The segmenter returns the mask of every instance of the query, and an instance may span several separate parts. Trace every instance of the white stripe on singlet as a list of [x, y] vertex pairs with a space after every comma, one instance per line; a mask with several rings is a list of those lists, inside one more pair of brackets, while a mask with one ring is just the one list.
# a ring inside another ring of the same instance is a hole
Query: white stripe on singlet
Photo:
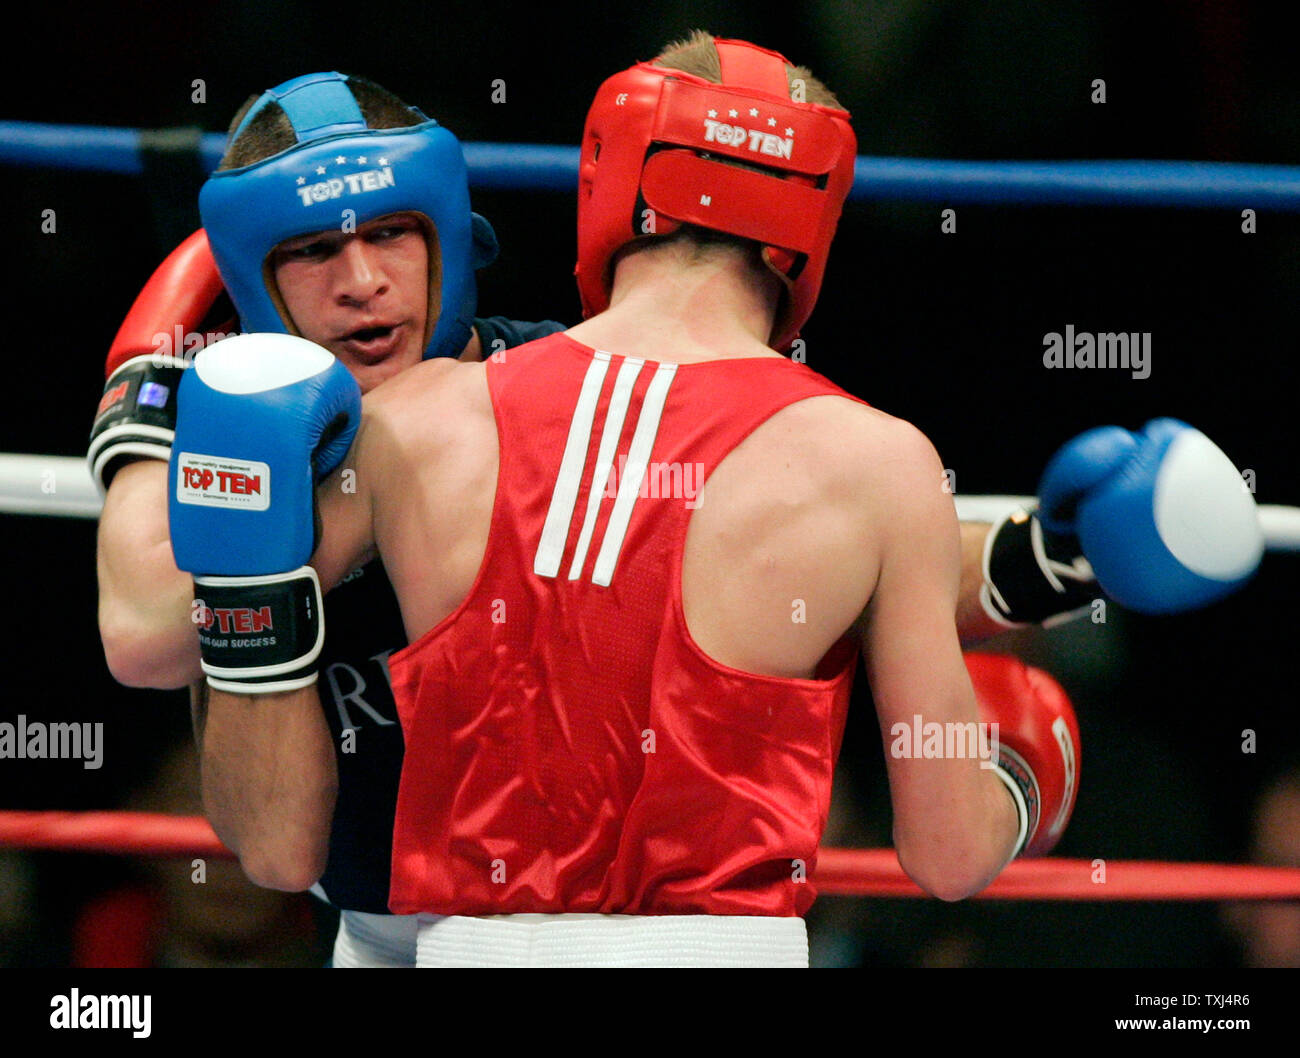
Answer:
[[534, 570], [538, 576], [555, 577], [558, 572], [568, 536], [585, 462], [595, 414], [605, 375], [611, 361], [610, 353], [596, 352], [585, 376], [571, 423], [560, 469], [552, 496], [535, 560]]
[[606, 587], [610, 585], [655, 442], [669, 387], [673, 379], [677, 365], [672, 363], [660, 363], [646, 391], [613, 508], [608, 521], [592, 575], [592, 583]]
[[619, 440], [621, 436], [632, 392], [644, 362], [640, 359], [626, 358], [621, 366], [612, 391], [609, 408], [606, 415], [595, 467], [593, 473], [585, 517], [567, 579], [575, 580], [580, 577], [590, 544], [602, 499], [604, 498]]

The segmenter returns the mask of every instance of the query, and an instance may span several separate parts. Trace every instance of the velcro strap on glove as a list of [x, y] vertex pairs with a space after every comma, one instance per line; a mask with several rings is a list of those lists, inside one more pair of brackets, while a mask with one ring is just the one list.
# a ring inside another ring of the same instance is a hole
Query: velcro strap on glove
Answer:
[[1018, 818], [1018, 833], [1011, 859], [1020, 855], [1036, 831], [1041, 810], [1041, 799], [1033, 773], [1023, 759], [1005, 746], [1000, 746], [997, 761], [992, 770], [1007, 788], [1015, 804]]
[[1007, 515], [991, 529], [986, 540], [983, 558], [984, 581], [980, 593], [982, 607], [995, 621], [1008, 627], [1016, 627], [1034, 623], [1057, 624], [1085, 613], [1099, 593], [1090, 564], [1080, 555], [1077, 540], [1071, 536], [1048, 532], [1033, 512], [1019, 509]]
[[197, 577], [193, 619], [198, 628], [204, 672], [211, 687], [239, 694], [258, 694], [296, 690], [316, 681], [316, 663], [323, 644], [325, 631], [321, 590], [316, 573], [309, 565], [288, 573], [245, 577]]
[[105, 493], [114, 473], [126, 462], [136, 458], [169, 459], [175, 432], [178, 386], [188, 364], [181, 358], [148, 353], [125, 361], [108, 379], [93, 422], [87, 459], [94, 479]]

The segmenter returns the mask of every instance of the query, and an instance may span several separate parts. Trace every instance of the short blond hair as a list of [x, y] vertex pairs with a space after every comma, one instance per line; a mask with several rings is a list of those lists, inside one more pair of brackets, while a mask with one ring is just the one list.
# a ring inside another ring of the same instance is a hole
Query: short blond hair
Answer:
[[[653, 61], [655, 65], [676, 69], [718, 84], [721, 80], [721, 70], [713, 35], [703, 30], [694, 30], [686, 39], [669, 43]], [[793, 93], [796, 80], [803, 85], [802, 101], [836, 108], [843, 109], [833, 93], [805, 67], [793, 65], [786, 61], [787, 81]]]

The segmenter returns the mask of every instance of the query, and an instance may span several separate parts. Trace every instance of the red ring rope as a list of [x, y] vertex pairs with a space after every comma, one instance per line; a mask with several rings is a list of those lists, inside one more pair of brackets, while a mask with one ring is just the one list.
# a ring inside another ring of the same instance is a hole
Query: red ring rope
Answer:
[[[1061, 859], [1052, 858], [1015, 860], [976, 899], [1109, 901], [1228, 900], [1246, 899], [1300, 900], [1300, 867], [1274, 867], [1181, 862]], [[822, 848], [814, 877], [821, 895], [920, 897], [927, 895], [904, 874], [892, 849], [865, 850]]]
[[202, 817], [184, 817], [161, 814], [125, 812], [0, 811], [0, 847], [134, 855], [181, 856], [192, 855], [229, 859], [236, 858], [217, 838], [207, 820]]
[[[977, 899], [1031, 900], [1142, 901], [1300, 900], [1300, 868], [1147, 861], [1047, 859], [1015, 861]], [[233, 857], [202, 817], [181, 817], [148, 813], [104, 812], [0, 811], [0, 848], [40, 849], [131, 855]], [[905, 876], [892, 849], [822, 849], [814, 876], [822, 895], [893, 897], [925, 897], [925, 893]]]

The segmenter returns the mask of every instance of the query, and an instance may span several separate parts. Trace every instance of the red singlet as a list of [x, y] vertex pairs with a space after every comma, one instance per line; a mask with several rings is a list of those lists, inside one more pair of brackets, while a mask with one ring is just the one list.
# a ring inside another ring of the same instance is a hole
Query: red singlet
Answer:
[[832, 778], [857, 656], [856, 643], [842, 639], [821, 662], [814, 680], [748, 675], [707, 658], [688, 633], [682, 610], [681, 573], [686, 530], [703, 480], [737, 444], [777, 411], [803, 398], [846, 393], [805, 366], [774, 357], [673, 365], [597, 353], [560, 333], [515, 349], [486, 367], [500, 445], [500, 467], [486, 554], [470, 594], [457, 610], [389, 661], [407, 748], [396, 814], [391, 910], [465, 916], [541, 912], [800, 916], [816, 898], [810, 877], [829, 810]]

